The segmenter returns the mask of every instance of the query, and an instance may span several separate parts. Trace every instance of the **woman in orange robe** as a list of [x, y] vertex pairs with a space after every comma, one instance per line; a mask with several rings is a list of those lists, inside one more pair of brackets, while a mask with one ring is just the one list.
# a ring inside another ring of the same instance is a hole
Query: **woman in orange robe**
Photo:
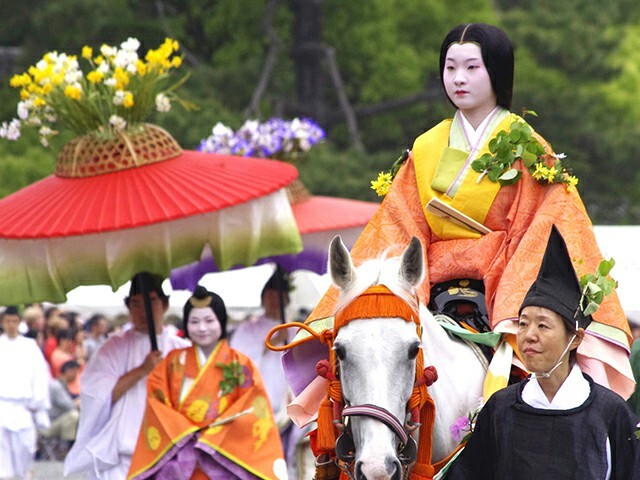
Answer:
[[227, 317], [224, 303], [219, 296], [199, 286], [184, 308], [185, 331], [194, 343], [192, 347], [172, 351], [150, 374], [147, 383], [148, 396], [146, 409], [128, 477], [134, 479], [253, 479], [286, 480], [287, 470], [279, 435], [263, 382], [257, 369], [248, 357], [230, 348], [225, 338]]
[[[527, 124], [522, 118], [510, 112], [513, 84], [514, 60], [512, 45], [507, 35], [495, 26], [483, 24], [463, 24], [453, 28], [444, 39], [440, 52], [440, 70], [443, 86], [450, 101], [457, 109], [452, 119], [445, 120], [417, 138], [407, 159], [399, 170], [379, 209], [364, 230], [351, 252], [355, 265], [382, 254], [399, 255], [414, 235], [423, 242], [425, 253], [426, 275], [418, 291], [421, 302], [428, 306], [434, 285], [452, 281], [482, 281], [490, 328], [503, 334], [504, 346], [514, 345], [518, 309], [537, 272], [552, 224], [556, 224], [566, 242], [579, 274], [592, 273], [602, 259], [586, 209], [573, 185], [536, 180], [519, 159], [511, 165], [521, 176], [515, 183], [503, 186], [471, 168], [471, 163], [489, 151], [489, 143], [502, 131], [509, 133], [514, 122]], [[634, 389], [634, 381], [628, 360], [631, 337], [627, 321], [617, 295], [608, 296], [596, 314], [578, 351], [578, 363], [594, 380], [627, 398]], [[326, 347], [309, 337], [309, 341], [286, 352], [284, 362], [289, 381], [296, 395], [306, 390], [292, 410], [298, 424], [310, 420], [325, 388], [316, 381], [315, 362], [326, 357]], [[307, 320], [307, 324], [318, 331], [331, 326], [333, 311], [338, 292], [333, 286], [321, 300]], [[479, 223], [486, 233], [481, 233], [435, 214], [426, 206], [434, 199], [457, 210]], [[506, 383], [507, 375], [496, 381], [492, 363], [485, 384], [485, 397]], [[558, 158], [545, 140], [533, 131], [551, 161]], [[511, 354], [499, 356], [510, 364]], [[516, 349], [512, 360], [519, 366]]]

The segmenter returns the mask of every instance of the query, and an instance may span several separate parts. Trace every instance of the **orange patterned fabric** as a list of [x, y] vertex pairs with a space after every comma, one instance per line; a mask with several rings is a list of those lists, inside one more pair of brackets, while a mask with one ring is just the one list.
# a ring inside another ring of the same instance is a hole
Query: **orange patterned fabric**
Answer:
[[[435, 162], [441, 157], [436, 153], [430, 157], [416, 158], [412, 155], [398, 173], [388, 194], [350, 252], [356, 266], [368, 259], [375, 258], [384, 250], [391, 247], [390, 255], [400, 255], [413, 236], [420, 238], [425, 248], [426, 276], [417, 290], [422, 303], [428, 304], [431, 285], [453, 279], [466, 278], [483, 279], [490, 321], [494, 328], [502, 321], [517, 318], [520, 305], [528, 289], [536, 277], [552, 223], [556, 225], [565, 239], [572, 259], [584, 262], [576, 268], [579, 275], [595, 270], [602, 257], [594, 235], [592, 224], [577, 191], [570, 192], [561, 184], [541, 185], [519, 164], [514, 165], [524, 171], [521, 180], [514, 185], [501, 188], [488, 212], [484, 224], [494, 232], [477, 239], [462, 239], [440, 240], [432, 231], [423, 212], [413, 162]], [[620, 337], [627, 340], [616, 342], [609, 338], [595, 337], [594, 342], [609, 342], [622, 352], [615, 365], [604, 352], [597, 360], [604, 363], [610, 385], [621, 395], [628, 395], [633, 388], [633, 379], [629, 377], [630, 369], [621, 360], [632, 339], [626, 317], [615, 293], [606, 298], [593, 317], [595, 321], [620, 330]], [[338, 292], [335, 287], [331, 287], [318, 304], [307, 320], [306, 324], [332, 315]], [[545, 140], [537, 136], [549, 153], [551, 149]]]
[[[148, 396], [146, 409], [128, 478], [147, 478], [164, 460], [167, 453], [171, 454], [191, 439], [206, 451], [213, 450], [259, 478], [275, 480], [274, 465], [285, 465], [280, 438], [262, 379], [249, 359], [229, 347], [226, 341], [221, 340], [205, 366], [198, 365], [196, 346], [171, 352], [150, 374], [147, 384]], [[229, 365], [235, 362], [243, 369], [238, 384], [225, 394], [220, 390], [224, 377], [220, 364]], [[186, 379], [193, 381], [186, 395], [180, 400], [182, 386]], [[207, 478], [197, 467], [190, 478]], [[237, 416], [227, 424], [221, 421]]]

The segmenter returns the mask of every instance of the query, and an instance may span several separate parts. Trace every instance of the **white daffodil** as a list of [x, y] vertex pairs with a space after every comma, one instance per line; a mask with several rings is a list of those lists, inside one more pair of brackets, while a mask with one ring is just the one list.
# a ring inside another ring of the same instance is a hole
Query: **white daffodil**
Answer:
[[125, 119], [115, 114], [110, 116], [109, 120], [109, 124], [115, 128], [117, 130], [124, 130], [126, 127], [127, 123]]
[[126, 51], [130, 52], [134, 52], [137, 51], [140, 46], [140, 42], [135, 38], [129, 37], [126, 41], [121, 43], [121, 48]]
[[20, 128], [21, 124], [18, 119], [13, 119], [8, 124], [5, 120], [0, 126], [0, 138], [4, 138], [8, 140], [15, 141], [20, 137]]
[[125, 92], [121, 90], [117, 90], [114, 95], [113, 98], [113, 102], [114, 104], [119, 106], [123, 104], [124, 102], [125, 96]]
[[171, 103], [169, 98], [165, 94], [161, 93], [157, 95], [156, 94], [155, 102], [157, 111], [160, 112], [167, 112], [171, 110]]

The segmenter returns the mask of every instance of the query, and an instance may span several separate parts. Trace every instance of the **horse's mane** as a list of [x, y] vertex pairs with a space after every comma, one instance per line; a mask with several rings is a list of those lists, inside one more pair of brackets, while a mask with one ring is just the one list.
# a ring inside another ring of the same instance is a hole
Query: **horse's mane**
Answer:
[[335, 313], [348, 305], [356, 298], [366, 291], [370, 287], [376, 285], [383, 285], [417, 311], [419, 307], [415, 291], [411, 285], [404, 279], [399, 274], [401, 263], [401, 257], [394, 257], [386, 258], [387, 250], [384, 250], [378, 258], [365, 261], [356, 269], [356, 274], [354, 279], [347, 289], [341, 290], [335, 309]]

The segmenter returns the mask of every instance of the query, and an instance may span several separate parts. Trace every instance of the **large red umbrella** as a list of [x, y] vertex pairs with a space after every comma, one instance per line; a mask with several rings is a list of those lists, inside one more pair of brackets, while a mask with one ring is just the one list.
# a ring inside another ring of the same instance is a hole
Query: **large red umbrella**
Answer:
[[[296, 168], [284, 162], [182, 150], [169, 135], [168, 147], [156, 139], [140, 148], [135, 146], [115, 155], [101, 157], [97, 151], [79, 158], [76, 154], [59, 161], [57, 173], [0, 200], [0, 304], [14, 304], [38, 301], [64, 302], [68, 291], [80, 285], [107, 284], [115, 290], [141, 270], [168, 276], [172, 268], [199, 260], [205, 246], [222, 270], [240, 264], [252, 266], [260, 257], [298, 252], [301, 242], [284, 187], [298, 177]], [[127, 157], [129, 150], [134, 152], [133, 158]]]

